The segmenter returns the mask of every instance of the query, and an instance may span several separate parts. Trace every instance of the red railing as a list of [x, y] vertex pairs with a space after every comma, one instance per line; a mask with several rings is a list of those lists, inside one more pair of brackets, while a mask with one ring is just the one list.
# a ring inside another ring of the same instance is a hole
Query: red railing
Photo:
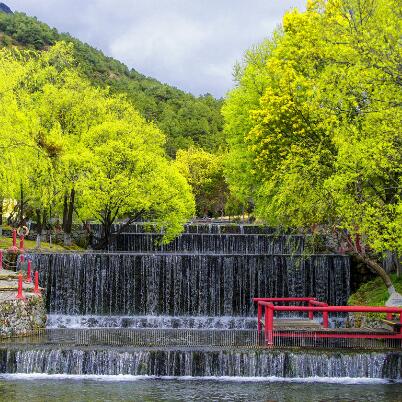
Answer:
[[[309, 297], [295, 298], [292, 297], [288, 298], [253, 298], [253, 301], [257, 303], [258, 327], [259, 334], [262, 329], [262, 323], [264, 323], [264, 332], [267, 345], [274, 345], [274, 336], [288, 336], [286, 331], [274, 331], [274, 318], [275, 312], [281, 311], [294, 312], [307, 312], [310, 320], [314, 319], [314, 313], [323, 313], [323, 330], [314, 331], [314, 337], [321, 338], [336, 338], [395, 339], [402, 339], [402, 326], [398, 332], [388, 334], [384, 333], [379, 334], [367, 332], [353, 332], [352, 328], [347, 332], [340, 333], [339, 331], [332, 332], [328, 330], [329, 322], [329, 313], [348, 313], [352, 312], [375, 313], [385, 313], [388, 319], [392, 318], [392, 314], [399, 314], [399, 323], [402, 325], [402, 308], [394, 307], [354, 306], [329, 306], [325, 303], [317, 301], [317, 298]], [[295, 303], [307, 303], [309, 306], [297, 306], [275, 305], [278, 303]], [[311, 337], [311, 331], [305, 333], [301, 330], [297, 335], [299, 337]], [[297, 334], [292, 333], [292, 338]]]

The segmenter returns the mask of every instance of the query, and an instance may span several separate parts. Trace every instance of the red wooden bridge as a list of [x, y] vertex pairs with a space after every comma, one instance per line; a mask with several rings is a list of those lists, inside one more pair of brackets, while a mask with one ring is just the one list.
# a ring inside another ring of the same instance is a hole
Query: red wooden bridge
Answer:
[[[261, 333], [264, 326], [264, 337], [267, 346], [274, 346], [278, 344], [283, 344], [283, 338], [318, 339], [366, 339], [389, 340], [396, 340], [397, 343], [402, 342], [402, 308], [396, 307], [352, 306], [331, 306], [312, 297], [290, 297], [286, 298], [253, 298], [253, 300], [258, 306], [258, 333]], [[385, 314], [386, 319], [383, 319], [384, 328], [329, 328], [329, 315], [332, 313], [380, 313]], [[275, 318], [276, 312], [303, 313], [307, 313], [309, 319]], [[322, 315], [321, 323], [314, 320], [314, 315]], [[395, 315], [398, 320], [393, 320]]]

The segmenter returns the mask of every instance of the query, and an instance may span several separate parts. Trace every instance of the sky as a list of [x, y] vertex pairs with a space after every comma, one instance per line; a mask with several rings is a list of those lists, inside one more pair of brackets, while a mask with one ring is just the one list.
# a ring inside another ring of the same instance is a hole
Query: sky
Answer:
[[280, 23], [284, 12], [294, 7], [302, 9], [307, 0], [1, 0], [14, 11], [21, 11], [37, 18], [62, 32], [68, 32], [73, 36], [101, 50], [107, 55], [115, 58], [141, 73], [197, 95], [209, 93], [221, 98], [233, 86], [232, 73], [234, 64], [241, 59], [244, 51], [269, 36]]

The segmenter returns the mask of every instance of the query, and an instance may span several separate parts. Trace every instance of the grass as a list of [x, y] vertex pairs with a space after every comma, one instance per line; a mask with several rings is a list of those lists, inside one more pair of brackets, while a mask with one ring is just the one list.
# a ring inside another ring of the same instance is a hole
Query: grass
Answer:
[[[355, 293], [351, 295], [348, 301], [348, 305], [357, 305], [380, 306], [384, 306], [389, 296], [385, 285], [380, 277], [379, 277], [362, 285]], [[391, 278], [397, 292], [402, 293], [402, 276], [398, 278], [396, 274], [392, 274]]]
[[[56, 251], [75, 250], [81, 250], [81, 248], [75, 245], [69, 247], [65, 247], [61, 245], [52, 243], [45, 242], [41, 242], [41, 246], [40, 250], [47, 251], [51, 251], [58, 252]], [[12, 246], [12, 238], [4, 237], [0, 237], [0, 249], [6, 249]], [[29, 250], [36, 249], [36, 241], [28, 240], [24, 240], [24, 249]], [[17, 238], [17, 248], [19, 245], [19, 241]]]

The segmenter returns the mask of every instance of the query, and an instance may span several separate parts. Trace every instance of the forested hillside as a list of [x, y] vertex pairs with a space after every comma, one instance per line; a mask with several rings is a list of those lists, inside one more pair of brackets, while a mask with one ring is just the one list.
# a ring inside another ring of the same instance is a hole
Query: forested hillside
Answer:
[[143, 75], [133, 69], [129, 70], [124, 64], [110, 57], [105, 56], [102, 52], [72, 37], [68, 34], [61, 33], [36, 19], [19, 12], [13, 13], [0, 12], [0, 47], [8, 47], [14, 45], [19, 47], [38, 50], [47, 49], [56, 42], [63, 40], [74, 44], [74, 57], [85, 76], [94, 84], [98, 86], [109, 86], [113, 92], [126, 94], [127, 97], [148, 121], [154, 121], [167, 136], [166, 149], [169, 155], [173, 157], [178, 149], [187, 148], [194, 145], [199, 146], [208, 151], [216, 151], [223, 144], [222, 127], [222, 119], [220, 114], [221, 102], [210, 95], [197, 97]]

